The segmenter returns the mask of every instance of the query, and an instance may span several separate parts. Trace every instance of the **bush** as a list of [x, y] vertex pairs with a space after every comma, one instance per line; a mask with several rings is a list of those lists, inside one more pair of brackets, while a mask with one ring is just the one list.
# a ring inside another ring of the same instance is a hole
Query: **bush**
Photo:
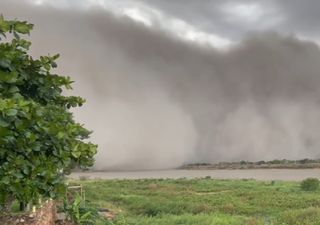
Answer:
[[301, 189], [305, 191], [314, 191], [318, 189], [319, 187], [319, 180], [316, 178], [308, 178], [304, 180], [301, 183]]

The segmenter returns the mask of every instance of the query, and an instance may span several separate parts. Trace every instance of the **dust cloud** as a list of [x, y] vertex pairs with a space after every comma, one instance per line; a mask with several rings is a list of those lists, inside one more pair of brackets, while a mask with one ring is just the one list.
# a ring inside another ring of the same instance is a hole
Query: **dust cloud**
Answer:
[[316, 44], [298, 39], [294, 36], [284, 36], [271, 32], [253, 34], [228, 49], [221, 50], [205, 45], [184, 41], [160, 28], [147, 26], [97, 8], [73, 10], [53, 8], [48, 6], [34, 6], [16, 1], [1, 1], [0, 10], [6, 18], [25, 19], [35, 24], [35, 29], [30, 38], [33, 42], [32, 55], [61, 53], [58, 72], [71, 76], [75, 82], [73, 94], [78, 94], [87, 99], [86, 105], [74, 111], [76, 118], [94, 131], [91, 139], [99, 145], [95, 169], [130, 170], [175, 168], [185, 163], [196, 162], [209, 162], [243, 160], [268, 160], [276, 158], [294, 159], [319, 157], [320, 137], [320, 51]]

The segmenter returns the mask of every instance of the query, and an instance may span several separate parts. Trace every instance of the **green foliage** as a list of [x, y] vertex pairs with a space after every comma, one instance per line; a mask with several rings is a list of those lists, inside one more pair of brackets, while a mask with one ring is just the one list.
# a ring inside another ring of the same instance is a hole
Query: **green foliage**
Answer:
[[34, 26], [24, 21], [9, 21], [0, 16], [0, 36], [6, 37], [9, 33], [14, 35], [7, 41], [0, 42], [0, 205], [4, 203], [10, 196], [25, 203], [35, 200], [40, 196], [55, 198], [64, 192], [64, 175], [69, 173], [71, 169], [78, 167], [85, 168], [93, 165], [93, 157], [96, 153], [96, 145], [84, 141], [91, 133], [80, 124], [75, 122], [69, 108], [80, 106], [84, 103], [84, 99], [74, 96], [62, 96], [63, 89], [71, 89], [71, 78], [58, 75], [51, 72], [57, 65], [55, 61], [60, 55], [48, 56], [42, 56], [38, 59], [34, 59], [27, 53], [32, 43], [23, 39], [19, 35], [29, 34]]
[[319, 180], [316, 178], [308, 178], [304, 180], [301, 183], [301, 189], [305, 191], [314, 191], [318, 189], [319, 187]]
[[320, 225], [320, 209], [318, 208], [310, 207], [310, 208], [295, 210], [288, 210], [281, 214], [278, 220], [278, 224], [285, 225]]
[[62, 212], [64, 212], [66, 216], [66, 219], [78, 225], [112, 225], [112, 223], [107, 221], [104, 219], [102, 217], [99, 213], [96, 208], [87, 206], [84, 206], [84, 203], [79, 195], [76, 195], [74, 200], [71, 202], [66, 198], [65, 197], [62, 209]]
[[77, 224], [82, 225], [93, 225], [94, 223], [94, 221], [92, 211], [84, 210], [86, 209], [81, 206], [83, 204], [81, 198], [78, 194], [73, 201], [74, 202], [69, 202], [67, 198], [64, 199], [63, 207], [62, 210], [65, 214], [66, 215], [66, 219], [71, 221]]

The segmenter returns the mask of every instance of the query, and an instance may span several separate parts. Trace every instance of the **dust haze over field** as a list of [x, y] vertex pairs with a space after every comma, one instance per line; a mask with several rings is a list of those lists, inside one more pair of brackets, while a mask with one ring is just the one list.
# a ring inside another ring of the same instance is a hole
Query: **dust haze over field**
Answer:
[[82, 96], [87, 99], [86, 105], [75, 112], [76, 118], [94, 131], [91, 139], [99, 145], [95, 168], [101, 169], [154, 169], [173, 168], [189, 162], [209, 162], [243, 160], [268, 160], [276, 158], [294, 159], [320, 157], [320, 51], [318, 45], [310, 41], [301, 41], [293, 35], [279, 34], [273, 31], [253, 33], [225, 48], [216, 48], [209, 44], [203, 44], [192, 41], [182, 40], [161, 26], [149, 26], [99, 8], [79, 9], [59, 8], [43, 5], [33, 5], [16, 1], [0, 1], [0, 9], [6, 18], [26, 19], [36, 25], [31, 37], [33, 44], [33, 55], [61, 53], [58, 72], [69, 75], [76, 81], [74, 93]]

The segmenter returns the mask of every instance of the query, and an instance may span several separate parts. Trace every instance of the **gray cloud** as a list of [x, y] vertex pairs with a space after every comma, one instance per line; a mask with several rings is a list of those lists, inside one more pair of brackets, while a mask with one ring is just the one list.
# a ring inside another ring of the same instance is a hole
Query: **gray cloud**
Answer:
[[116, 16], [99, 9], [81, 10], [60, 10], [45, 6], [33, 7], [26, 5], [19, 11], [13, 2], [0, 2], [0, 7], [5, 17], [27, 19], [37, 25], [31, 37], [34, 43], [32, 50], [34, 55], [60, 52], [62, 56], [59, 63], [59, 71], [65, 74], [71, 74], [75, 81], [75, 92], [85, 97], [89, 102], [81, 109], [75, 111], [76, 117], [94, 131], [93, 138], [99, 145], [96, 168], [121, 169], [151, 169], [176, 167], [186, 162], [208, 162], [238, 160], [260, 160], [278, 158], [292, 158], [319, 157], [318, 148], [320, 144], [320, 118], [317, 114], [320, 110], [320, 75], [320, 50], [314, 43], [299, 40], [293, 36], [285, 36], [270, 32], [252, 35], [227, 51], [220, 51], [210, 47], [182, 41], [170, 34], [135, 23], [127, 18]]
[[[182, 19], [208, 32], [212, 32], [220, 35], [229, 37], [236, 40], [252, 32], [267, 30], [275, 30], [282, 33], [288, 34], [292, 33], [299, 34], [311, 39], [319, 40], [320, 34], [319, 24], [320, 16], [319, 12], [320, 6], [320, 2], [316, 0], [308, 0], [304, 1], [296, 0], [226, 0], [205, 0], [201, 1], [183, 0], [172, 1], [168, 0], [149, 0], [144, 2], [171, 15]], [[229, 14], [221, 9], [223, 5], [229, 5], [231, 10], [236, 5], [241, 5], [241, 4], [261, 6], [262, 13], [261, 16], [251, 23], [246, 23], [242, 20], [237, 18], [235, 14]]]

